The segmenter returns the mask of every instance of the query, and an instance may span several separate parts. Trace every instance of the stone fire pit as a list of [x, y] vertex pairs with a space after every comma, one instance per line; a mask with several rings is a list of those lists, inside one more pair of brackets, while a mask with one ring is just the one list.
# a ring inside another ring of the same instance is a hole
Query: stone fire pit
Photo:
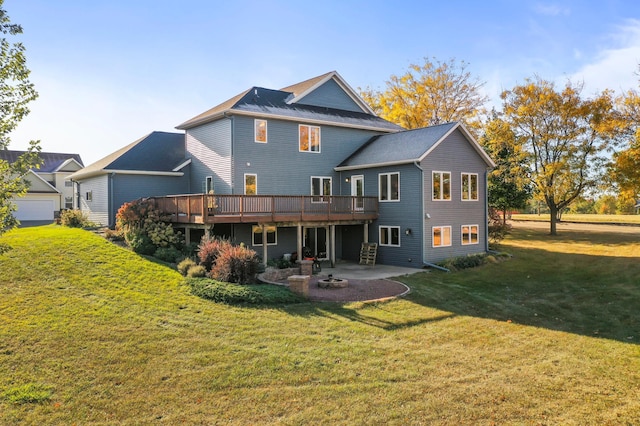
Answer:
[[328, 278], [318, 280], [318, 287], [323, 288], [344, 288], [348, 286], [348, 280], [344, 279], [335, 278], [330, 275], [329, 274]]

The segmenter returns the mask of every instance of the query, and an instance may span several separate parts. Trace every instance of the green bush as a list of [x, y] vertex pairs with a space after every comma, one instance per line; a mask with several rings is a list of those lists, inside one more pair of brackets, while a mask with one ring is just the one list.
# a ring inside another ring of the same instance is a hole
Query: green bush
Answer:
[[203, 278], [205, 277], [207, 272], [203, 265], [193, 265], [187, 269], [186, 276], [190, 278]]
[[479, 254], [475, 255], [462, 256], [448, 259], [440, 263], [440, 265], [452, 271], [454, 271], [476, 267], [481, 265], [487, 262], [487, 254]]
[[193, 259], [189, 258], [185, 258], [185, 259], [178, 263], [177, 266], [177, 270], [184, 276], [186, 276], [188, 271], [191, 267], [196, 266], [196, 262]]
[[182, 252], [176, 248], [172, 246], [168, 247], [161, 247], [156, 250], [153, 255], [156, 258], [168, 263], [176, 263], [177, 260], [182, 258], [183, 256]]
[[79, 228], [90, 227], [92, 224], [89, 219], [86, 213], [80, 210], [75, 209], [71, 210], [62, 210], [60, 217], [60, 222], [63, 226], [75, 228]]
[[229, 244], [219, 252], [215, 263], [210, 272], [210, 276], [217, 280], [231, 283], [248, 284], [254, 282], [257, 271], [258, 261], [255, 251], [243, 246], [233, 246]]
[[124, 241], [124, 235], [121, 231], [117, 230], [111, 230], [113, 229], [106, 228], [104, 232], [104, 234], [105, 238], [111, 241]]
[[133, 251], [139, 254], [148, 255], [153, 255], [157, 249], [151, 240], [144, 232], [138, 230], [133, 232], [127, 233], [125, 235], [125, 239]]
[[290, 292], [286, 287], [265, 284], [253, 285], [241, 285], [218, 281], [206, 278], [193, 278], [185, 280], [190, 286], [192, 294], [196, 295], [200, 297], [220, 303], [231, 304], [242, 304], [263, 305], [284, 304], [299, 303], [305, 300], [294, 293]]

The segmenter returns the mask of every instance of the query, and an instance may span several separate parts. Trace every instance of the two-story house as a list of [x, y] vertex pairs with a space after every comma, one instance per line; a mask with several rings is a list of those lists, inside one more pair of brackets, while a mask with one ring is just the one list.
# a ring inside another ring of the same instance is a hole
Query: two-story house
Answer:
[[[28, 192], [23, 196], [12, 200], [16, 205], [15, 217], [22, 222], [37, 221], [53, 221], [62, 209], [71, 209], [77, 207], [78, 199], [72, 183], [67, 179], [70, 175], [84, 167], [79, 154], [56, 153], [50, 152], [40, 152], [39, 155], [42, 161], [40, 167], [29, 170], [23, 178], [29, 182]], [[10, 150], [0, 150], [0, 159], [13, 164], [26, 151]]]
[[[409, 131], [378, 117], [337, 72], [331, 72], [295, 85], [276, 90], [254, 87], [177, 126], [184, 134], [184, 158], [172, 158], [174, 179], [182, 182], [182, 187], [164, 190], [164, 195], [179, 194], [155, 199], [192, 240], [206, 229], [250, 246], [266, 259], [307, 251], [320, 258], [357, 260], [362, 242], [378, 242], [378, 263], [418, 267], [453, 256], [486, 251], [486, 171], [494, 164], [462, 125], [455, 123]], [[82, 171], [71, 177], [83, 187]], [[135, 153], [125, 150], [121, 154], [135, 162]], [[145, 165], [153, 164], [153, 157], [145, 157]], [[147, 195], [157, 195], [161, 188], [157, 187]], [[163, 156], [162, 149], [153, 155]]]

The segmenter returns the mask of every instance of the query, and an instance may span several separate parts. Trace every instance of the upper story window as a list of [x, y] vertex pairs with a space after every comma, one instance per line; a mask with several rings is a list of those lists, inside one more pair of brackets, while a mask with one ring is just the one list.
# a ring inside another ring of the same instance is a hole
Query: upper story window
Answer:
[[256, 143], [267, 143], [267, 120], [255, 119], [254, 122], [254, 139]]
[[451, 172], [434, 171], [432, 174], [432, 200], [451, 200]]
[[332, 181], [331, 177], [311, 177], [311, 195], [313, 196], [312, 201], [315, 202], [325, 202], [329, 201], [324, 198], [326, 196], [331, 196], [332, 192]]
[[478, 175], [473, 173], [462, 173], [461, 178], [461, 195], [463, 201], [478, 200]]
[[399, 172], [392, 173], [383, 173], [379, 174], [379, 201], [399, 201], [400, 198], [399, 193]]
[[244, 177], [244, 194], [247, 195], [256, 195], [257, 193], [257, 175], [255, 174], [245, 174]]
[[208, 194], [212, 194], [214, 191], [214, 185], [213, 176], [207, 176], [205, 179], [204, 192]]
[[87, 202], [91, 202], [92, 200], [92, 191], [87, 191], [85, 194], [85, 199]]
[[304, 125], [299, 125], [299, 152], [320, 152], [321, 144], [320, 127], [316, 126]]

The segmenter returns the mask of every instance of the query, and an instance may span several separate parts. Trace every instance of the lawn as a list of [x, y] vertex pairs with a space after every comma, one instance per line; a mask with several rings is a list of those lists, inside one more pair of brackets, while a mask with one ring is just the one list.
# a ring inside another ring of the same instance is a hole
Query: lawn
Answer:
[[[612, 223], [634, 225], [640, 226], [640, 215], [618, 215], [596, 214], [562, 214], [562, 222], [591, 223]], [[539, 221], [550, 222], [550, 214], [523, 214], [517, 213], [512, 215], [513, 220], [520, 220]]]
[[638, 424], [640, 409], [640, 233], [563, 232], [557, 237], [548, 237], [543, 229], [517, 228], [500, 248], [515, 255], [511, 260], [457, 273], [428, 272], [402, 278], [414, 291], [404, 299], [378, 304], [349, 304], [305, 303], [251, 307], [219, 304], [192, 296], [177, 272], [118, 247], [87, 231], [48, 226], [19, 229], [2, 238], [15, 248], [0, 259], [0, 424], [310, 424]]

